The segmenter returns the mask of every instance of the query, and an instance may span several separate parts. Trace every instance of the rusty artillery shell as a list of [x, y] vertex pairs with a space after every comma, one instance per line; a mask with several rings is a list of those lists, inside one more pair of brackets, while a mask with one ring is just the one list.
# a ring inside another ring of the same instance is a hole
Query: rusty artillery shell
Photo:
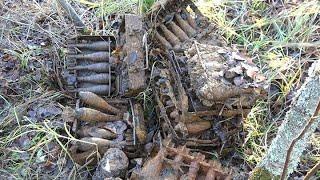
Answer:
[[69, 58], [75, 58], [79, 60], [87, 60], [97, 62], [116, 62], [116, 61], [115, 57], [110, 57], [110, 60], [109, 57], [109, 52], [93, 52], [95, 53], [85, 54], [80, 54], [72, 55], [68, 55]]
[[108, 148], [116, 148], [114, 147], [120, 148], [125, 145], [125, 142], [123, 141], [121, 142], [108, 140], [100, 138], [92, 137], [87, 137], [79, 139], [86, 142], [90, 142], [88, 143], [80, 142], [77, 144], [79, 150], [83, 151], [87, 151], [92, 149], [96, 147], [95, 145], [89, 143], [93, 143], [97, 145], [99, 150], [103, 148], [103, 149]]
[[111, 77], [112, 80], [112, 75], [110, 78], [110, 74], [106, 73], [99, 73], [101, 74], [96, 74], [87, 76], [77, 77], [77, 81], [84, 82], [99, 83], [104, 84], [108, 84]]
[[96, 63], [94, 64], [86, 65], [82, 66], [78, 66], [67, 68], [70, 70], [88, 70], [101, 73], [105, 72], [109, 72], [109, 70], [110, 64], [108, 63]]
[[175, 18], [181, 28], [181, 29], [187, 33], [189, 37], [193, 37], [196, 33], [196, 31], [190, 26], [188, 22], [183, 19], [182, 18], [179, 14], [175, 14]]
[[173, 32], [181, 41], [185, 41], [189, 39], [188, 35], [176, 24], [172, 21], [168, 23], [168, 24]]
[[157, 32], [156, 31], [156, 35], [155, 33], [157, 39], [159, 40], [162, 45], [169, 49], [172, 49], [172, 45], [162, 36]]
[[136, 134], [138, 139], [140, 143], [145, 143], [147, 138], [147, 130], [145, 121], [143, 111], [144, 113], [143, 109], [140, 104], [138, 104], [138, 103], [134, 105], [135, 122]]
[[160, 27], [163, 32], [164, 35], [169, 42], [174, 46], [178, 45], [179, 43], [180, 45], [180, 41], [178, 37], [176, 36], [169, 30], [167, 28], [165, 25], [161, 24]]
[[103, 110], [107, 112], [111, 112], [112, 113], [117, 114], [121, 112], [120, 110], [112, 106], [106, 101], [102, 98], [95, 94], [91, 92], [81, 92], [83, 91], [79, 92], [79, 96], [82, 101], [88, 105], [93, 107], [96, 108]]
[[121, 120], [123, 119], [119, 116], [111, 115], [106, 114], [94, 109], [88, 108], [78, 108], [80, 109], [76, 109], [75, 114], [76, 118], [79, 120], [90, 122], [101, 122], [114, 121]]
[[93, 127], [83, 126], [82, 129], [81, 127], [77, 133], [82, 137], [89, 137], [87, 136], [100, 138], [107, 139], [113, 139], [117, 137], [117, 135], [115, 133], [105, 129], [96, 127], [95, 126]]
[[208, 121], [203, 120], [199, 121], [196, 121], [188, 123], [186, 123], [186, 127], [187, 127], [189, 133], [192, 134], [197, 134], [201, 132], [210, 128], [211, 128], [211, 123]]
[[71, 44], [67, 46], [71, 48], [74, 47], [76, 47], [77, 48], [90, 50], [97, 51], [107, 51], [109, 50], [109, 46], [111, 46], [110, 48], [114, 46], [115, 45], [111, 44], [111, 42], [109, 43], [108, 41], [100, 41], [96, 42], [90, 43], [74, 44]]
[[196, 21], [195, 21], [187, 11], [188, 10], [183, 9], [182, 12], [182, 13], [186, 15], [187, 21], [192, 28], [197, 29]]
[[[83, 91], [87, 91], [92, 92], [96, 94], [103, 95], [108, 95], [109, 93], [109, 85], [97, 85], [89, 87], [81, 88], [76, 89], [77, 92]], [[111, 92], [115, 90], [113, 89], [115, 88], [111, 87]]]

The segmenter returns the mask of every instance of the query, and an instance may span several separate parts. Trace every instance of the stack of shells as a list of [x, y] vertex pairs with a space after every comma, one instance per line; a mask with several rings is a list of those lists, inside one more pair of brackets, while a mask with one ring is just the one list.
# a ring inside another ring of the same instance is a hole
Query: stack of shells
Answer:
[[125, 141], [124, 133], [127, 129], [127, 125], [124, 121], [126, 115], [125, 115], [124, 111], [112, 106], [106, 101], [102, 98], [95, 94], [91, 92], [82, 92], [82, 91], [78, 93], [79, 95], [80, 101], [89, 106], [91, 108], [85, 107], [77, 108], [75, 111], [75, 117], [76, 119], [87, 123], [77, 130], [77, 134], [80, 138], [78, 142], [73, 145], [70, 149], [73, 160], [79, 164], [83, 164], [88, 163], [91, 158], [93, 164], [96, 163], [97, 152], [103, 154], [110, 148], [118, 148], [122, 149], [124, 147], [129, 143]]
[[180, 50], [185, 42], [189, 41], [189, 40], [197, 35], [197, 27], [196, 22], [187, 11], [186, 9], [180, 9], [179, 12], [167, 15], [163, 18], [161, 23], [158, 26], [156, 31], [155, 32], [155, 36], [158, 40], [165, 48], [169, 49]]
[[138, 102], [133, 105], [132, 119], [127, 110], [128, 104], [127, 100], [119, 99], [114, 100], [121, 108], [114, 107], [101, 97], [91, 92], [84, 92], [82, 91], [78, 93], [81, 102], [88, 107], [75, 108], [74, 117], [82, 122], [81, 127], [76, 132], [79, 138], [79, 139], [70, 149], [73, 160], [79, 164], [89, 164], [93, 165], [97, 163], [97, 157], [104, 154], [109, 148], [117, 148], [124, 151], [129, 158], [136, 158], [144, 155], [148, 151], [142, 152], [140, 151], [148, 150], [147, 137], [147, 127], [143, 115], [143, 108]]
[[108, 40], [101, 41], [81, 40], [84, 42], [72, 44], [69, 44], [69, 49], [71, 54], [68, 55], [68, 59], [73, 61], [75, 63], [68, 63], [68, 67], [69, 71], [73, 71], [76, 78], [74, 84], [76, 88], [74, 91], [76, 92], [85, 91], [89, 91], [101, 95], [109, 95], [115, 90], [115, 86], [113, 82], [115, 81], [115, 74], [112, 72], [113, 68], [118, 61], [118, 57], [112, 56], [112, 51], [115, 47], [115, 43], [108, 38]]

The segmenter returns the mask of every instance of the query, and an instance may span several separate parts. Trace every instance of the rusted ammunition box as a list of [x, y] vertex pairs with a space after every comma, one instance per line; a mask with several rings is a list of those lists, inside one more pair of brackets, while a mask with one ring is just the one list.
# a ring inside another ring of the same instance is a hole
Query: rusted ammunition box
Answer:
[[[67, 71], [69, 71], [69, 74], [75, 77], [74, 83], [66, 83], [70, 85], [66, 88], [72, 92], [76, 88], [76, 92], [83, 91], [90, 91], [98, 94], [111, 96], [110, 95], [117, 93], [115, 90], [116, 86], [116, 81], [117, 73], [113, 69], [117, 67], [118, 59], [120, 58], [112, 54], [116, 47], [116, 41], [115, 37], [111, 36], [80, 36], [70, 40], [70, 45], [68, 45], [69, 54], [71, 54], [67, 56]], [[92, 85], [88, 86], [87, 83], [92, 83]], [[111, 65], [113, 67], [111, 70]]]
[[125, 41], [123, 48], [124, 57], [121, 69], [122, 74], [121, 75], [121, 80], [120, 84], [121, 88], [121, 92], [127, 96], [132, 96], [136, 95], [140, 92], [143, 91], [146, 86], [145, 69], [146, 69], [145, 64], [145, 58], [143, 50], [143, 26], [142, 19], [139, 15], [126, 14], [124, 20], [124, 25], [125, 32], [123, 32]]
[[[112, 36], [81, 36], [71, 39], [68, 46], [69, 54], [66, 61], [66, 74], [69, 75], [65, 78], [66, 89], [71, 93], [76, 92], [74, 97], [79, 99], [72, 116], [76, 119], [73, 125], [74, 131], [79, 137], [82, 142], [74, 144], [70, 149], [71, 156], [78, 164], [95, 164], [98, 158], [97, 153], [104, 154], [109, 147], [117, 147], [123, 149], [126, 153], [128, 157], [141, 157], [147, 154], [136, 147], [142, 147], [147, 143], [147, 126], [141, 106], [136, 103], [132, 108], [129, 102], [125, 97], [132, 97], [144, 90], [146, 84], [145, 79], [145, 72], [146, 68], [142, 40], [143, 33], [141, 17], [134, 15], [126, 15], [124, 18], [124, 30], [120, 32], [116, 38]], [[106, 100], [106, 96], [112, 99]], [[109, 100], [112, 100], [110, 105]]]

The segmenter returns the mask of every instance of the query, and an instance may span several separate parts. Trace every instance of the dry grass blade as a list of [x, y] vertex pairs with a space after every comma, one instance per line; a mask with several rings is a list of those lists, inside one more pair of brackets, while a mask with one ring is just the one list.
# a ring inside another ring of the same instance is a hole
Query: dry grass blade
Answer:
[[61, 96], [61, 94], [53, 91], [50, 91], [38, 97], [32, 98], [24, 103], [11, 108], [10, 108], [8, 116], [5, 117], [2, 121], [0, 125], [3, 129], [4, 128], [10, 124], [15, 123], [12, 121], [16, 120], [18, 124], [21, 119], [22, 115], [26, 112], [27, 109], [30, 105], [31, 104], [40, 100], [44, 100], [47, 102], [49, 102], [56, 98], [62, 97]]

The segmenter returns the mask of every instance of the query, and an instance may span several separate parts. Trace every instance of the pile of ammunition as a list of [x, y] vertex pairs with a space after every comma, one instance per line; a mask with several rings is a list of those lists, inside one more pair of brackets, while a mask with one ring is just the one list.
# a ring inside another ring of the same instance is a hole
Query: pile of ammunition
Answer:
[[168, 49], [172, 49], [178, 52], [181, 52], [181, 50], [184, 50], [187, 44], [204, 36], [205, 31], [212, 28], [208, 22], [208, 19], [202, 15], [195, 5], [191, 1], [186, 0], [178, 4], [176, 2], [167, 0], [165, 6], [171, 8], [163, 8], [159, 7], [159, 9], [155, 10], [149, 14], [149, 19], [156, 19], [156, 27], [151, 26], [154, 30], [155, 34], [155, 38], [164, 48]]
[[[123, 114], [121, 114], [121, 110], [110, 105], [103, 99], [95, 94], [91, 92], [84, 92], [82, 91], [78, 93], [79, 95], [80, 100], [84, 103], [94, 108], [102, 110], [104, 112], [101, 112], [97, 110], [89, 108], [78, 108], [76, 111], [76, 118], [82, 121], [93, 122], [93, 121], [100, 122], [104, 122], [122, 120], [123, 118]], [[106, 114], [106, 113], [110, 113], [111, 114]]]
[[113, 38], [109, 37], [96, 37], [84, 36], [73, 40], [75, 43], [67, 45], [69, 49], [68, 62], [68, 68], [70, 72], [75, 75], [76, 79], [76, 83], [74, 85], [75, 89], [74, 90], [75, 92], [84, 91], [89, 91], [97, 94], [104, 95], [110, 95], [115, 89], [115, 84], [116, 74], [112, 71], [117, 64], [118, 61], [118, 57], [112, 55], [112, 51], [115, 48], [116, 44]]
[[[66, 88], [71, 92], [76, 92], [78, 102], [73, 115], [78, 121], [75, 133], [79, 140], [74, 143], [69, 150], [74, 161], [80, 164], [96, 164], [98, 157], [102, 155], [110, 148], [116, 148], [124, 152], [130, 161], [129, 167], [132, 167], [131, 161], [135, 158], [144, 158], [153, 154], [157, 155], [145, 163], [141, 171], [129, 173], [132, 179], [148, 179], [156, 177], [167, 179], [187, 178], [192, 179], [231, 179], [230, 172], [221, 167], [219, 163], [206, 160], [206, 156], [200, 153], [191, 153], [193, 147], [206, 151], [218, 150], [222, 152], [225, 147], [231, 148], [234, 141], [240, 137], [241, 126], [241, 118], [246, 116], [257, 99], [261, 97], [263, 78], [259, 75], [257, 66], [243, 58], [235, 51], [223, 46], [224, 42], [215, 36], [214, 29], [190, 0], [177, 1], [168, 0], [146, 16], [152, 20], [143, 23], [141, 17], [134, 15], [125, 15], [117, 38], [109, 36], [82, 36], [75, 38], [69, 46], [67, 68], [76, 78], [75, 84]], [[143, 94], [146, 87], [146, 79], [150, 79], [149, 85], [156, 105], [153, 119], [145, 115], [144, 111], [146, 107], [133, 99], [139, 94]], [[157, 56], [161, 58], [161, 63], [154, 63], [152, 68], [148, 67], [152, 55], [148, 56], [149, 51], [145, 46], [144, 29], [149, 29], [152, 35], [150, 47], [157, 49]], [[163, 145], [160, 139], [171, 139], [178, 147]], [[146, 74], [151, 74], [151, 78], [146, 78]]]
[[189, 40], [196, 35], [197, 29], [196, 23], [195, 21], [185, 9], [180, 10], [182, 11], [172, 14], [168, 15], [162, 19], [163, 23], [159, 24], [156, 31], [155, 30], [155, 35], [158, 40], [162, 44], [168, 49], [180, 49], [182, 44]]
[[226, 43], [216, 35], [214, 25], [208, 24], [207, 19], [200, 14], [198, 9], [189, 1], [184, 1], [178, 4], [173, 1], [167, 0], [164, 6], [169, 8], [162, 8], [160, 7], [151, 14], [152, 19], [156, 19], [156, 27], [151, 27], [155, 33], [155, 40], [160, 43], [154, 45], [164, 50], [161, 57], [164, 57], [164, 63], [160, 66], [156, 68], [154, 75], [154, 85], [155, 99], [158, 105], [158, 115], [161, 121], [162, 131], [168, 135], [172, 135], [176, 142], [183, 141], [187, 147], [221, 147], [220, 152], [223, 153], [223, 149], [231, 146], [236, 142], [241, 144], [241, 119], [247, 115], [258, 98], [263, 98], [265, 81], [259, 70], [251, 60], [243, 56], [236, 50], [226, 47]]
[[[157, 26], [154, 30], [156, 33], [156, 38], [161, 45], [157, 47], [165, 49], [163, 57], [166, 57], [166, 66], [162, 69], [167, 69], [165, 73], [161, 73], [161, 76], [170, 76], [168, 77], [160, 77], [160, 81], [156, 82], [155, 88], [160, 90], [158, 91], [160, 100], [166, 106], [167, 102], [174, 104], [176, 110], [170, 108], [168, 116], [175, 119], [180, 119], [179, 122], [186, 122], [200, 118], [197, 114], [203, 116], [219, 116], [230, 117], [238, 115], [245, 116], [248, 112], [256, 100], [264, 95], [264, 77], [259, 73], [259, 69], [248, 59], [244, 58], [240, 53], [224, 46], [225, 43], [214, 34], [214, 26], [208, 25], [204, 29], [202, 25], [208, 23], [206, 19], [200, 14], [198, 9], [189, 1], [184, 1], [178, 5], [173, 1], [167, 0], [164, 7], [173, 7], [157, 10], [159, 11], [155, 17]], [[201, 128], [206, 129], [211, 125], [207, 122], [205, 123], [200, 121]], [[188, 41], [184, 35], [180, 35], [181, 29], [189, 38], [193, 38], [194, 41]], [[178, 48], [173, 48], [180, 45], [183, 44], [183, 52]], [[159, 29], [161, 30], [164, 37], [160, 36]], [[186, 131], [187, 127], [180, 126]], [[179, 89], [173, 93], [172, 89]], [[201, 132], [202, 130], [196, 130], [193, 132]], [[191, 36], [193, 33], [198, 35]], [[166, 95], [170, 96], [161, 98]], [[170, 101], [165, 100], [170, 98]], [[192, 17], [190, 13], [194, 14]], [[178, 118], [173, 116], [179, 116]]]
[[[76, 120], [73, 125], [75, 134], [80, 139], [72, 145], [70, 150], [73, 160], [79, 164], [95, 164], [99, 156], [104, 154], [108, 149], [113, 147], [121, 149], [126, 153], [128, 157], [142, 157], [143, 153], [136, 153], [143, 150], [143, 146], [147, 143], [147, 130], [141, 105], [121, 96], [133, 97], [137, 93], [143, 90], [145, 83], [144, 76], [145, 66], [142, 51], [142, 23], [138, 16], [134, 15], [125, 15], [126, 29], [121, 39], [125, 41], [117, 42], [120, 40], [110, 36], [80, 36], [71, 40], [68, 46], [69, 52], [67, 59], [67, 69], [76, 79], [75, 84], [66, 83], [69, 92], [76, 92], [75, 96], [78, 98], [77, 105], [72, 115]], [[104, 96], [113, 97], [107, 101]], [[107, 102], [114, 102], [115, 106]], [[135, 35], [131, 34], [135, 31]], [[121, 52], [117, 50], [121, 48]]]
[[[189, 134], [191, 135], [198, 134], [212, 127], [210, 121], [203, 120], [199, 117], [193, 116], [188, 113], [188, 98], [183, 88], [179, 87], [174, 87], [173, 84], [174, 80], [173, 77], [168, 69], [157, 69], [159, 76], [155, 77], [156, 81], [155, 92], [156, 90], [156, 100], [159, 107], [160, 112], [161, 116], [159, 116], [165, 120], [163, 122], [164, 130], [168, 129], [175, 130], [169, 133], [179, 132], [185, 139]], [[178, 91], [174, 91], [174, 89], [178, 89]]]
[[129, 158], [141, 157], [145, 156], [147, 151], [144, 150], [144, 146], [147, 142], [147, 130], [146, 122], [144, 121], [143, 110], [139, 103], [134, 103], [132, 115], [127, 112], [129, 103], [124, 99], [120, 99], [110, 100], [119, 105], [120, 109], [110, 104], [101, 97], [91, 92], [84, 92], [82, 91], [77, 94], [79, 94], [80, 103], [89, 107], [84, 107], [76, 108], [74, 115], [77, 120], [79, 120], [80, 127], [75, 130], [76, 134], [79, 139], [70, 149], [70, 153], [74, 161], [80, 164], [96, 164], [98, 158], [106, 152], [110, 148], [118, 148], [123, 150]]
[[[109, 147], [123, 147], [128, 143], [121, 137], [123, 132], [128, 128], [125, 122], [123, 122], [124, 115], [124, 111], [115, 107], [111, 105], [105, 100], [101, 97], [91, 92], [84, 92], [82, 91], [78, 93], [79, 97], [81, 103], [89, 107], [76, 108], [74, 117], [82, 123], [82, 125], [76, 132], [80, 140], [72, 146], [70, 151], [75, 162], [81, 164], [85, 164], [91, 160], [92, 162], [96, 162], [97, 155], [93, 152], [98, 152], [103, 155]], [[115, 128], [118, 126], [120, 128]]]
[[[234, 141], [238, 141], [239, 132], [241, 131], [239, 118], [239, 114], [246, 114], [250, 111], [249, 109], [233, 110], [234, 109], [228, 110], [214, 109], [214, 107], [207, 107], [202, 105], [200, 101], [195, 98], [195, 95], [191, 95], [181, 86], [176, 86], [177, 79], [178, 75], [174, 74], [169, 69], [171, 68], [159, 68], [155, 70], [155, 78], [154, 76], [155, 84], [154, 89], [155, 93], [155, 97], [158, 107], [158, 113], [163, 133], [168, 136], [172, 135], [173, 138], [177, 140], [177, 142], [184, 141], [187, 147], [221, 147], [222, 145], [226, 148], [233, 144]], [[217, 121], [223, 117], [230, 119], [231, 120], [221, 122]], [[197, 111], [191, 111], [195, 109]]]
[[[99, 96], [91, 92], [81, 92], [78, 93], [81, 105], [82, 104], [89, 107], [84, 107], [76, 108], [74, 117], [81, 122], [77, 123], [82, 125], [75, 131], [79, 139], [70, 149], [71, 154], [75, 162], [79, 164], [96, 163], [97, 158], [97, 154], [102, 155], [110, 148], [119, 148], [126, 152], [128, 157], [144, 156], [142, 153], [137, 154], [137, 147], [142, 147], [146, 144], [147, 138], [147, 130], [143, 115], [143, 110], [140, 104], [137, 103], [133, 105], [133, 113], [131, 117], [127, 111], [128, 103], [126, 100], [116, 100], [120, 108], [115, 107]], [[125, 104], [125, 107], [119, 104]]]

